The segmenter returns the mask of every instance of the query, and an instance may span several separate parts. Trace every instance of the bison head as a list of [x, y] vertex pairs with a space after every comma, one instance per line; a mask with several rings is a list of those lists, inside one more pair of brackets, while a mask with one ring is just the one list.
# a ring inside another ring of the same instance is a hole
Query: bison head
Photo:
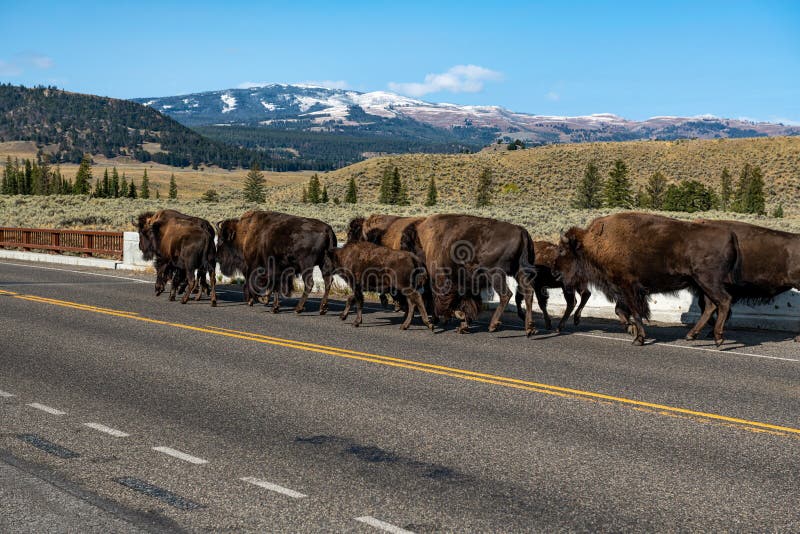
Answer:
[[148, 261], [153, 259], [157, 252], [157, 242], [153, 227], [150, 222], [154, 214], [153, 212], [145, 212], [140, 214], [134, 224], [139, 232], [139, 248], [143, 255], [143, 258]]
[[552, 267], [553, 273], [560, 280], [567, 285], [576, 285], [580, 277], [579, 268], [580, 263], [579, 260], [582, 253], [582, 244], [583, 230], [577, 227], [573, 227], [561, 235], [556, 252]]
[[347, 237], [347, 242], [364, 241], [363, 226], [365, 221], [365, 217], [359, 217], [351, 220], [348, 226]]
[[227, 219], [216, 224], [218, 237], [217, 242], [217, 257], [222, 273], [227, 276], [233, 276], [237, 271], [241, 272], [245, 271], [244, 257], [240, 242], [237, 238], [239, 222], [239, 219]]

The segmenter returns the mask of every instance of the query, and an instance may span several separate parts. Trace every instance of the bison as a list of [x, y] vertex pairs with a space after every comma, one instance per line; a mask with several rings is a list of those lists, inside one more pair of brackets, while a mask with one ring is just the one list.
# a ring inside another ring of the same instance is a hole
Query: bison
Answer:
[[352, 325], [358, 326], [362, 323], [363, 291], [390, 292], [406, 300], [406, 315], [400, 329], [407, 330], [413, 318], [415, 308], [418, 309], [423, 323], [433, 331], [433, 326], [429, 320], [422, 298], [418, 290], [424, 289], [427, 277], [424, 266], [417, 256], [407, 251], [393, 250], [387, 247], [363, 241], [350, 241], [343, 247], [335, 251], [334, 255], [337, 274], [347, 282], [353, 292], [347, 300], [345, 308], [340, 316], [343, 321], [347, 319], [352, 302], [356, 303], [357, 318]]
[[[779, 294], [794, 288], [800, 290], [800, 234], [785, 232], [736, 221], [698, 219], [697, 223], [727, 231], [733, 231], [737, 237], [741, 253], [742, 270], [739, 282], [726, 287], [734, 302], [741, 301], [757, 304], [767, 303]], [[800, 336], [796, 336], [795, 341], [800, 341]]]
[[[579, 326], [582, 311], [591, 295], [587, 280], [579, 280], [576, 286], [566, 285], [561, 277], [556, 275], [554, 271], [554, 266], [558, 251], [558, 245], [545, 241], [534, 241], [536, 276], [534, 280], [534, 290], [538, 304], [543, 314], [546, 329], [551, 330], [552, 326], [550, 317], [547, 311], [548, 293], [548, 288], [561, 288], [567, 305], [566, 309], [559, 323], [557, 331], [561, 332], [564, 328], [567, 320], [574, 310], [574, 324]], [[523, 294], [519, 290], [515, 294], [515, 301], [519, 318], [525, 321], [525, 315], [522, 309]], [[576, 292], [580, 297], [580, 302], [576, 310]]]
[[293, 277], [298, 274], [302, 277], [304, 288], [302, 296], [294, 311], [300, 313], [305, 307], [309, 293], [313, 288], [313, 267], [319, 265], [324, 281], [324, 292], [320, 306], [320, 314], [326, 314], [328, 307], [328, 299], [334, 267], [333, 253], [337, 246], [337, 239], [331, 227], [322, 221], [275, 212], [250, 210], [238, 218], [225, 220], [218, 223], [219, 234], [217, 254], [222, 272], [231, 277], [237, 270], [245, 276], [245, 291], [253, 293], [272, 292], [274, 296], [273, 312], [279, 312], [279, 294], [290, 294]]
[[[365, 241], [385, 246], [394, 250], [401, 250], [403, 232], [410, 225], [415, 224], [424, 219], [424, 217], [404, 217], [380, 214], [373, 214], [366, 218], [362, 217], [352, 219], [348, 226], [347, 238], [348, 242], [357, 241]], [[388, 300], [385, 293], [380, 293], [379, 297], [383, 308], [388, 308]], [[393, 295], [397, 309], [401, 308], [403, 299]], [[426, 304], [430, 307], [431, 303], [428, 299], [431, 291], [425, 291]]]
[[214, 230], [208, 221], [172, 210], [161, 210], [155, 213], [149, 212], [140, 214], [136, 224], [139, 234], [139, 247], [146, 260], [153, 259], [157, 272], [156, 295], [163, 291], [167, 279], [172, 278], [173, 282], [169, 300], [174, 300], [177, 288], [185, 278], [188, 286], [181, 301], [184, 305], [196, 288], [198, 290], [197, 301], [201, 297], [202, 291], [197, 285], [204, 285], [206, 273], [211, 278], [209, 291], [212, 307], [217, 305], [215, 282], [216, 254], [214, 243]]
[[476, 318], [480, 310], [480, 291], [490, 287], [499, 295], [500, 302], [489, 324], [489, 331], [493, 332], [498, 328], [502, 314], [511, 297], [506, 277], [515, 277], [526, 303], [525, 326], [527, 336], [535, 333], [532, 317], [533, 280], [535, 276], [533, 243], [527, 231], [520, 226], [492, 219], [468, 215], [450, 214], [432, 215], [415, 224], [408, 225], [404, 231], [402, 248], [416, 253], [423, 261], [431, 278], [435, 314], [447, 321], [453, 314], [462, 321], [457, 330], [460, 334], [468, 332], [471, 320]]
[[687, 338], [694, 339], [716, 308], [720, 312], [713, 330], [717, 346], [723, 343], [723, 330], [732, 299], [725, 285], [737, 282], [741, 272], [741, 256], [737, 236], [729, 230], [645, 213], [627, 212], [594, 219], [585, 230], [574, 226], [562, 236], [554, 266], [566, 285], [576, 285], [584, 280], [599, 288], [617, 307], [616, 311], [622, 321], [628, 324], [634, 337], [634, 344], [644, 345], [645, 333], [642, 320], [649, 318], [649, 295], [674, 292], [687, 288], [704, 298], [707, 306], [697, 325], [688, 333]]

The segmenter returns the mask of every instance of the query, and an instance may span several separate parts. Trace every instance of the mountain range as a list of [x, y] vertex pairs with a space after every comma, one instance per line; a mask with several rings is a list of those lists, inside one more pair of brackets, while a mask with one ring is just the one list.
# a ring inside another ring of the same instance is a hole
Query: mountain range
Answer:
[[516, 112], [497, 106], [475, 106], [428, 102], [384, 91], [365, 92], [308, 85], [274, 83], [256, 87], [214, 91], [167, 97], [134, 99], [188, 126], [241, 126], [351, 134], [368, 131], [378, 135], [407, 137], [426, 127], [430, 136], [467, 145], [486, 144], [496, 138], [520, 139], [531, 144], [658, 139], [748, 137], [787, 135], [800, 135], [800, 127], [774, 123], [722, 118], [707, 115], [694, 117], [659, 116], [642, 121], [630, 120], [608, 113], [572, 117], [539, 115]]

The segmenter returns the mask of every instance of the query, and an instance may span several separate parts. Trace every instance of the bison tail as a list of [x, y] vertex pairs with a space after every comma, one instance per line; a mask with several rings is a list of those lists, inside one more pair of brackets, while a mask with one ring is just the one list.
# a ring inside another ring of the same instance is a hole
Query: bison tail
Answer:
[[526, 277], [531, 284], [532, 284], [537, 272], [535, 265], [535, 253], [532, 239], [527, 230], [522, 229], [522, 249], [519, 261], [519, 269]]
[[333, 274], [334, 271], [337, 267], [337, 262], [336, 253], [338, 246], [337, 238], [332, 229], [328, 229], [328, 246], [325, 252], [325, 256], [321, 268], [323, 275]]
[[742, 255], [737, 236], [735, 232], [731, 232], [731, 244], [735, 254], [735, 258], [731, 267], [730, 276], [730, 283], [734, 285], [738, 284], [742, 279]]

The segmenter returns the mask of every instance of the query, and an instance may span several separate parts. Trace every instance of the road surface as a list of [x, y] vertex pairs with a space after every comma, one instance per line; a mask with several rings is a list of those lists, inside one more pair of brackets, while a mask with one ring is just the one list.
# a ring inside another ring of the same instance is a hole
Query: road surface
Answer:
[[650, 344], [636, 348], [614, 323], [589, 320], [561, 336], [545, 332], [526, 339], [516, 318], [507, 313], [502, 331], [488, 333], [484, 322], [470, 335], [458, 335], [450, 328], [431, 333], [416, 319], [409, 331], [399, 331], [400, 313], [370, 310], [359, 329], [339, 320], [336, 300], [327, 316], [319, 317], [314, 299], [302, 315], [243, 305], [238, 286], [222, 286], [219, 307], [211, 308], [207, 299], [182, 305], [153, 295], [151, 276], [0, 261], [0, 531], [326, 531], [381, 532], [595, 530], [800, 530], [800, 416], [800, 349], [790, 333], [731, 331], [721, 351], [709, 340], [683, 341], [683, 326], [650, 326]]

